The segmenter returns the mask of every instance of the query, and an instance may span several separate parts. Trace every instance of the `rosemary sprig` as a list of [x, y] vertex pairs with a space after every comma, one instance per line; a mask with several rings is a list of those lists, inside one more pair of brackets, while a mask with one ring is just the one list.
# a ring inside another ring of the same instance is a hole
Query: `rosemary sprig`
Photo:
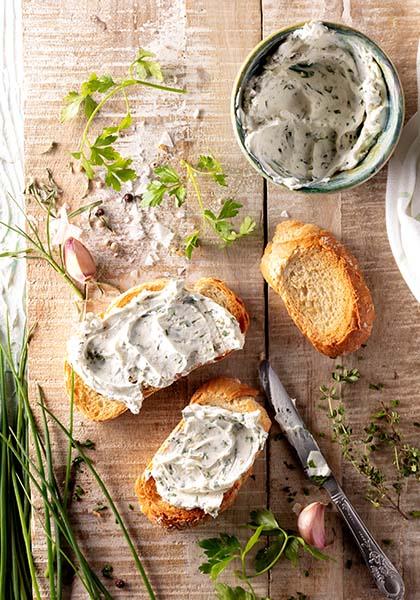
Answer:
[[[221, 187], [227, 187], [226, 177], [221, 164], [213, 155], [200, 155], [196, 164], [183, 160], [179, 163], [184, 172], [178, 173], [174, 168], [166, 164], [155, 168], [154, 173], [157, 177], [149, 183], [142, 199], [141, 206], [160, 206], [165, 198], [173, 198], [177, 207], [182, 206], [186, 200], [188, 184], [191, 184], [201, 215], [204, 226], [209, 226], [217, 236], [224, 246], [228, 245], [239, 239], [252, 233], [256, 226], [256, 222], [247, 215], [240, 224], [239, 229], [235, 229], [232, 219], [237, 216], [242, 205], [231, 198], [224, 199], [222, 207], [217, 214], [205, 207], [203, 196], [199, 180], [203, 177], [210, 178]], [[187, 258], [191, 259], [194, 249], [198, 247], [200, 240], [201, 230], [197, 229], [184, 239], [184, 250]]]
[[57, 217], [57, 199], [62, 195], [62, 190], [55, 181], [51, 170], [47, 168], [46, 170], [47, 174], [47, 181], [39, 181], [32, 177], [29, 180], [24, 191], [25, 197], [33, 197], [38, 203], [42, 207], [47, 211], [49, 210], [53, 218]]
[[[160, 82], [164, 80], [161, 68], [158, 62], [154, 60], [154, 54], [141, 48], [137, 52], [136, 57], [130, 65], [126, 77], [121, 79], [115, 79], [109, 75], [99, 76], [95, 73], [90, 74], [89, 78], [81, 84], [79, 91], [72, 90], [64, 98], [64, 105], [61, 111], [60, 118], [62, 122], [70, 121], [76, 117], [82, 110], [86, 118], [86, 122], [77, 151], [73, 152], [72, 156], [80, 161], [81, 166], [90, 180], [96, 176], [98, 167], [105, 169], [105, 182], [107, 186], [119, 191], [123, 182], [135, 179], [137, 175], [132, 166], [132, 159], [123, 157], [115, 148], [114, 144], [118, 139], [121, 132], [131, 126], [132, 120], [126, 89], [135, 86], [143, 86], [162, 91], [177, 93], [186, 93], [184, 89], [172, 87], [149, 81], [150, 77]], [[94, 140], [90, 139], [91, 128], [98, 114], [109, 101], [117, 94], [121, 94], [124, 98], [126, 110], [124, 117], [117, 125], [105, 127]]]
[[[363, 429], [363, 434], [356, 436], [349, 422], [345, 406], [336, 384], [330, 386], [324, 385], [320, 387], [321, 395], [321, 400], [328, 402], [328, 415], [331, 421], [333, 438], [340, 446], [342, 455], [366, 481], [366, 498], [376, 507], [384, 506], [394, 509], [407, 520], [409, 515], [401, 509], [401, 497], [404, 481], [408, 478], [420, 481], [420, 449], [405, 442], [399, 427], [400, 415], [396, 409], [400, 402], [394, 400], [388, 405], [381, 401], [378, 408], [371, 416], [371, 420]], [[332, 375], [333, 382], [341, 384], [353, 384], [361, 378], [358, 369], [348, 369], [338, 364]], [[373, 457], [380, 451], [391, 458], [390, 462], [394, 468], [390, 476], [374, 462]], [[369, 388], [379, 392], [384, 387], [382, 385]]]
[[[5, 227], [6, 229], [15, 233], [25, 242], [26, 247], [21, 249], [6, 251], [0, 253], [0, 258], [15, 258], [36, 259], [45, 261], [54, 271], [60, 275], [71, 288], [78, 298], [85, 299], [86, 294], [85, 289], [81, 290], [72, 279], [67, 272], [63, 260], [63, 254], [61, 244], [56, 250], [52, 247], [51, 236], [51, 219], [57, 218], [56, 203], [56, 195], [50, 196], [48, 202], [41, 192], [41, 184], [33, 183], [31, 187], [31, 195], [46, 212], [46, 217], [43, 223], [43, 231], [41, 231], [39, 226], [36, 221], [29, 217], [16, 200], [11, 196], [9, 196], [11, 201], [23, 215], [27, 226], [26, 231], [18, 225], [10, 224], [0, 220], [0, 226]], [[85, 211], [97, 206], [100, 200], [80, 207], [74, 211], [69, 213], [68, 218], [71, 219], [79, 215]], [[48, 176], [52, 178], [50, 171]]]

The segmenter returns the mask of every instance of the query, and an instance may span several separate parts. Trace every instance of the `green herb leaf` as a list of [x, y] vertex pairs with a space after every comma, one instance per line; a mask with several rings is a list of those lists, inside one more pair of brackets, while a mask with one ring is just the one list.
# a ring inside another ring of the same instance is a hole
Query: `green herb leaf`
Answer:
[[157, 178], [149, 183], [145, 192], [142, 197], [141, 206], [159, 206], [163, 201], [165, 194], [175, 197], [175, 204], [178, 208], [184, 203], [186, 196], [186, 188], [180, 176], [173, 168], [168, 165], [162, 165], [155, 168], [154, 172]]
[[[140, 48], [135, 59], [129, 67], [128, 78], [116, 81], [111, 75], [98, 75], [94, 73], [90, 74], [89, 78], [81, 84], [79, 92], [72, 90], [65, 96], [60, 114], [60, 120], [65, 123], [79, 115], [82, 107], [86, 120], [86, 124], [83, 132], [78, 150], [72, 153], [73, 157], [80, 161], [83, 169], [89, 179], [94, 179], [96, 172], [96, 167], [105, 167], [105, 181], [106, 185], [120, 191], [122, 182], [133, 180], [136, 176], [135, 171], [127, 166], [133, 162], [130, 158], [124, 159], [111, 145], [117, 140], [121, 130], [129, 128], [132, 122], [126, 90], [129, 86], [144, 85], [164, 91], [182, 93], [186, 91], [180, 89], [166, 86], [155, 83], [143, 81], [151, 77], [160, 81], [164, 80], [159, 62], [152, 60], [154, 54]], [[106, 127], [93, 143], [89, 140], [89, 133], [96, 116], [110, 99], [117, 93], [124, 94], [127, 110], [126, 114], [117, 126]], [[183, 201], [183, 190], [172, 191], [180, 206]], [[133, 79], [134, 70], [141, 80]]]
[[160, 64], [154, 60], [155, 54], [142, 48], [139, 48], [136, 58], [131, 65], [133, 66], [136, 74], [139, 79], [147, 79], [150, 77], [162, 82], [164, 78], [162, 72]]
[[200, 155], [196, 167], [196, 169], [203, 173], [207, 173], [211, 175], [215, 182], [222, 186], [226, 186], [226, 176], [223, 171], [221, 164], [213, 155]]
[[312, 556], [318, 560], [329, 560], [329, 557], [317, 548], [307, 543], [306, 543], [304, 539], [298, 536], [297, 535], [296, 539], [300, 545], [304, 548], [304, 550], [311, 554]]
[[191, 260], [194, 249], [198, 247], [199, 243], [199, 231], [197, 230], [191, 234], [184, 239], [184, 246], [185, 254], [189, 260]]
[[203, 550], [209, 561], [200, 565], [199, 570], [203, 573], [209, 574], [214, 581], [224, 569], [236, 558], [240, 557], [241, 547], [239, 541], [236, 537], [223, 533], [217, 538], [212, 538], [203, 540], [198, 543]]
[[292, 563], [295, 568], [298, 564], [299, 556], [300, 542], [296, 536], [290, 536], [287, 541], [287, 543], [284, 552], [284, 556]]
[[279, 530], [280, 527], [274, 515], [270, 510], [266, 509], [259, 509], [261, 510], [252, 511], [250, 515], [251, 518], [250, 525], [259, 527], [259, 526], [263, 525], [265, 531], [270, 530]]
[[284, 551], [285, 546], [284, 544], [286, 537], [284, 533], [280, 533], [278, 537], [268, 545], [258, 551], [255, 557], [254, 563], [254, 567], [257, 575], [260, 575], [273, 567], [277, 563]]
[[83, 96], [80, 96], [77, 91], [71, 91], [64, 97], [63, 101], [64, 105], [60, 113], [60, 121], [63, 122], [69, 121], [76, 117], [82, 104], [84, 100]]
[[179, 175], [173, 168], [168, 165], [164, 165], [155, 167], [154, 172], [158, 177], [161, 182], [168, 184], [176, 183], [178, 184], [180, 183], [180, 179]]
[[236, 587], [234, 588], [222, 583], [219, 583], [215, 585], [216, 598], [219, 600], [256, 600], [255, 595], [245, 590], [241, 587]]

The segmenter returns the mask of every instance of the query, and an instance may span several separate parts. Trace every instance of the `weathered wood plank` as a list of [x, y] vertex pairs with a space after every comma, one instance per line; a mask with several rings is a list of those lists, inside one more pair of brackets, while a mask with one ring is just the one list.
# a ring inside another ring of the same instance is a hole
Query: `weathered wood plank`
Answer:
[[[288, 193], [268, 185], [268, 218], [270, 236], [284, 209], [294, 218], [316, 223], [332, 230], [358, 258], [373, 294], [377, 317], [372, 336], [364, 350], [342, 360], [348, 366], [359, 367], [363, 378], [351, 392], [345, 391], [353, 399], [348, 409], [355, 432], [366, 424], [378, 401], [378, 394], [368, 390], [369, 381], [383, 381], [386, 386], [380, 398], [386, 401], [399, 397], [408, 435], [413, 435], [409, 425], [418, 411], [418, 370], [414, 373], [413, 368], [419, 361], [415, 346], [420, 324], [419, 309], [403, 281], [392, 257], [386, 235], [384, 208], [386, 168], [374, 179], [354, 190], [337, 195], [309, 198], [301, 194]], [[395, 2], [308, 2], [290, 3], [265, 1], [263, 5], [264, 36], [291, 23], [315, 18], [343, 22], [359, 29], [377, 41], [395, 62], [401, 76], [407, 99], [407, 117], [415, 110], [415, 60], [420, 15], [418, 3], [412, 2], [402, 5]], [[308, 424], [316, 432], [329, 431], [324, 409], [319, 408], [319, 384], [329, 383], [331, 370], [337, 362], [321, 356], [300, 336], [278, 298], [269, 292], [269, 311], [270, 357], [291, 394], [295, 396]], [[337, 536], [330, 552], [337, 562], [326, 565], [312, 565], [308, 579], [299, 571], [285, 568], [275, 573], [271, 583], [272, 598], [282, 597], [283, 589], [303, 591], [311, 598], [363, 600], [380, 597], [360, 559], [359, 554], [336, 516], [330, 515]], [[360, 478], [353, 473], [352, 467], [341, 463], [339, 451], [326, 437], [319, 442], [342, 479], [345, 489], [378, 540], [391, 539], [393, 544], [385, 549], [405, 576], [408, 599], [418, 598], [418, 575], [412, 567], [419, 560], [417, 547], [413, 541], [419, 537], [419, 526], [416, 522], [408, 524], [392, 511], [375, 511], [363, 497]], [[296, 501], [305, 504], [323, 495], [312, 489], [309, 499], [302, 494], [303, 481], [300, 472], [290, 471], [283, 464], [286, 443], [273, 441], [270, 445], [270, 506], [288, 522], [293, 521], [290, 516], [290, 506], [278, 489], [285, 484], [297, 491]], [[407, 505], [415, 505], [414, 491], [407, 494]], [[353, 560], [351, 570], [345, 568], [347, 560]], [[394, 370], [399, 376], [394, 380]]]
[[[56, 119], [62, 96], [93, 70], [114, 72], [125, 69], [138, 45], [153, 48], [189, 93], [184, 99], [133, 92], [134, 115], [143, 139], [133, 133], [121, 145], [128, 154], [141, 142], [149, 153], [166, 127], [176, 140], [175, 153], [193, 159], [199, 151], [211, 150], [226, 164], [238, 196], [259, 224], [257, 236], [222, 253], [211, 245], [200, 251], [188, 270], [188, 278], [214, 274], [225, 279], [244, 298], [252, 315], [252, 326], [244, 352], [200, 372], [146, 403], [140, 417], [125, 415], [114, 422], [97, 427], [77, 417], [78, 438], [90, 437], [98, 443], [94, 458], [125, 514], [161, 598], [209, 598], [212, 591], [205, 578], [198, 574], [199, 554], [194, 541], [218, 531], [229, 531], [245, 520], [250, 509], [268, 502], [286, 526], [295, 524], [283, 486], [297, 492], [295, 500], [303, 504], [309, 502], [300, 470], [288, 470], [283, 461], [293, 464], [293, 458], [284, 441], [271, 441], [267, 465], [270, 470], [268, 490], [264, 460], [258, 462], [255, 481], [250, 481], [233, 509], [216, 521], [193, 532], [164, 534], [147, 523], [140, 514], [127, 508], [133, 500], [132, 484], [148, 458], [178, 420], [180, 410], [198, 384], [216, 373], [232, 374], [254, 384], [259, 355], [264, 351], [263, 286], [257, 267], [262, 248], [263, 184], [239, 153], [232, 136], [228, 113], [230, 89], [238, 66], [261, 37], [260, 1], [203, 2], [178, 0], [139, 3], [126, 0], [87, 3], [46, 0], [24, 0], [26, 96], [26, 153], [27, 173], [42, 175], [45, 166], [50, 166], [65, 190], [64, 199], [75, 207], [85, 191], [83, 177], [68, 172], [68, 154], [80, 134], [80, 126], [61, 127]], [[350, 413], [356, 428], [366, 421], [375, 404], [375, 395], [366, 388], [369, 381], [380, 380], [387, 384], [381, 396], [384, 400], [399, 397], [404, 418], [418, 420], [419, 359], [416, 345], [420, 326], [419, 310], [398, 273], [387, 242], [384, 221], [385, 171], [371, 182], [346, 194], [310, 198], [268, 186], [267, 192], [269, 236], [285, 209], [294, 218], [315, 222], [333, 230], [359, 258], [373, 292], [378, 317], [372, 338], [364, 351], [345, 360], [347, 365], [358, 366], [364, 376], [355, 391]], [[406, 92], [408, 116], [415, 110], [415, 57], [420, 16], [418, 3], [335, 1], [312, 3], [302, 0], [294, 3], [266, 1], [262, 2], [264, 35], [291, 23], [313, 18], [343, 21], [362, 30], [379, 42], [397, 64]], [[29, 270], [29, 319], [38, 323], [30, 360], [31, 379], [44, 385], [50, 405], [61, 417], [68, 413], [61, 375], [66, 338], [77, 316], [67, 289], [43, 265], [31, 263]], [[317, 354], [297, 332], [276, 295], [269, 293], [269, 356], [315, 432], [326, 431], [329, 423], [318, 406], [318, 386], [328, 380], [334, 362]], [[307, 562], [296, 571], [283, 566], [275, 571], [268, 591], [265, 580], [259, 583], [258, 592], [282, 599], [301, 591], [313, 599], [360, 600], [378, 596], [355, 550], [336, 517], [330, 516], [337, 535], [331, 552], [338, 562], [321, 565]], [[378, 539], [389, 538], [394, 541], [387, 551], [405, 575], [409, 600], [414, 599], [420, 582], [417, 570], [419, 525], [402, 523], [393, 513], [373, 511], [362, 498], [359, 479], [341, 462], [338, 450], [325, 438], [321, 442], [350, 495]], [[117, 597], [145, 597], [111, 517], [95, 518], [90, 512], [100, 498], [84, 474], [80, 484], [87, 489], [86, 497], [73, 507], [80, 537], [98, 569], [107, 561], [114, 566], [115, 574], [130, 584]], [[179, 268], [168, 259], [140, 274], [143, 281], [162, 272], [176, 274]], [[116, 259], [104, 273], [127, 286], [132, 281]], [[41, 534], [35, 521], [35, 549], [43, 571]], [[121, 115], [122, 106], [117, 101], [104, 113], [107, 118]], [[407, 507], [417, 508], [414, 486], [407, 496]], [[60, 143], [57, 152], [41, 155], [53, 140]], [[57, 438], [55, 448], [59, 459], [65, 454], [62, 440]], [[72, 598], [85, 598], [84, 591], [75, 585]], [[343, 567], [348, 559], [354, 560], [351, 571]], [[311, 570], [308, 579], [302, 573], [307, 566]], [[311, 489], [310, 499], [322, 496]], [[198, 108], [201, 114], [198, 120], [192, 116]]]
[[[183, 1], [137, 3], [130, 0], [98, 2], [27, 1], [24, 7], [26, 86], [26, 147], [27, 173], [40, 175], [48, 164], [65, 190], [64, 199], [75, 206], [83, 192], [83, 178], [71, 176], [66, 168], [68, 154], [80, 134], [80, 126], [64, 127], [59, 125], [56, 117], [63, 95], [93, 70], [115, 72], [129, 64], [138, 45], [152, 47], [181, 84], [187, 84], [189, 95], [183, 98], [146, 93], [132, 96], [137, 123], [147, 119], [151, 133], [141, 143], [154, 149], [163, 128], [169, 128], [177, 141], [176, 153], [193, 160], [199, 152], [213, 151], [226, 165], [239, 199], [259, 224], [257, 234], [246, 245], [223, 251], [211, 246], [199, 251], [188, 269], [188, 278], [193, 279], [201, 275], [215, 275], [224, 279], [243, 297], [252, 315], [252, 325], [245, 351], [220, 364], [203, 370], [146, 403], [139, 418], [127, 415], [105, 425], [95, 425], [77, 417], [77, 434], [80, 439], [88, 437], [96, 441], [95, 461], [129, 523], [160, 598], [209, 598], [212, 586], [197, 570], [201, 558], [195, 541], [215, 532], [234, 529], [235, 524], [246, 521], [249, 510], [266, 503], [264, 460], [259, 460], [255, 475], [233, 509], [217, 521], [192, 532], [166, 534], [149, 524], [137, 509], [130, 511], [127, 504], [134, 503], [133, 484], [149, 458], [179, 419], [181, 409], [199, 383], [218, 373], [232, 374], [254, 384], [258, 357], [263, 348], [263, 285], [256, 266], [262, 250], [262, 183], [245, 164], [233, 139], [229, 117], [229, 95], [234, 76], [242, 58], [260, 38], [260, 12], [258, 0], [228, 3]], [[30, 370], [32, 382], [39, 381], [45, 388], [49, 405], [62, 418], [68, 413], [62, 378], [62, 365], [66, 339], [77, 316], [67, 290], [44, 265], [34, 264], [29, 267], [29, 318], [39, 326], [31, 349]], [[115, 574], [129, 583], [123, 591], [113, 590], [117, 597], [145, 598], [131, 560], [110, 516], [97, 520], [90, 512], [101, 497], [82, 473], [81, 486], [87, 490], [83, 500], [73, 505], [75, 526], [96, 568], [100, 569], [106, 561], [113, 565]], [[141, 275], [144, 280], [163, 272], [178, 273], [169, 258]], [[41, 571], [43, 566], [41, 534], [35, 521], [35, 547]], [[52, 140], [59, 142], [58, 151], [51, 155], [40, 155]], [[123, 108], [116, 102], [106, 116], [117, 116]], [[84, 598], [85, 592], [76, 585], [71, 597]], [[124, 144], [132, 149], [137, 140], [134, 135], [125, 139]], [[264, 578], [257, 587], [264, 596], [267, 591]], [[62, 440], [56, 441], [56, 452], [63, 454]], [[203, 117], [197, 120], [192, 116], [197, 107]], [[187, 210], [195, 214], [192, 202]]]

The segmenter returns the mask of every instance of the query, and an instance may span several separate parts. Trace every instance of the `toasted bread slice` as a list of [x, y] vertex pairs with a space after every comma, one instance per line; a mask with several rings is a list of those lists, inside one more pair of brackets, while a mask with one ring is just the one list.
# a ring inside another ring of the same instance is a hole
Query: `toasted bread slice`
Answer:
[[[78, 374], [74, 372], [74, 404], [85, 416], [94, 421], [106, 421], [116, 418], [128, 409], [124, 403], [106, 398], [85, 384], [83, 380]], [[191, 286], [192, 290], [210, 298], [230, 312], [238, 321], [241, 331], [245, 334], [249, 327], [249, 316], [242, 300], [233, 293], [222, 280], [211, 278], [201, 278]], [[106, 316], [115, 307], [121, 308], [144, 290], [159, 291], [166, 285], [168, 279], [156, 279], [156, 280], [144, 283], [130, 289], [112, 302], [102, 316]], [[69, 395], [71, 394], [72, 384], [72, 368], [66, 359], [64, 367], [66, 386]], [[143, 390], [144, 399], [159, 390], [151, 387]], [[216, 360], [220, 360], [226, 356], [221, 356]]]
[[[221, 407], [228, 410], [245, 413], [260, 410], [260, 423], [267, 433], [271, 426], [271, 422], [264, 408], [255, 400], [259, 392], [235, 379], [221, 377], [207, 382], [198, 389], [192, 397], [190, 403], [195, 403]], [[173, 506], [161, 498], [157, 491], [153, 476], [146, 479], [144, 474], [136, 480], [135, 491], [139, 500], [141, 509], [150, 521], [168, 529], [181, 529], [197, 525], [209, 516], [200, 508], [186, 509]], [[252, 473], [252, 467], [238, 479], [233, 487], [224, 494], [219, 513], [230, 507], [233, 503], [241, 487]], [[182, 419], [172, 433], [183, 427]], [[166, 444], [166, 439], [158, 451], [164, 449]]]
[[292, 220], [286, 220], [277, 225], [272, 242], [267, 245], [261, 263], [261, 271], [266, 281], [282, 298], [291, 317], [299, 329], [320, 352], [333, 358], [339, 355], [356, 351], [370, 336], [375, 313], [372, 299], [356, 260], [332, 234], [314, 225]]

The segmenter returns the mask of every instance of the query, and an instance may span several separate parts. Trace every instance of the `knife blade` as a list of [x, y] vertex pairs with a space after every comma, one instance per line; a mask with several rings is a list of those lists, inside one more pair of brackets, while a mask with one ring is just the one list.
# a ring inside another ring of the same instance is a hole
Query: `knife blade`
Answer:
[[260, 380], [264, 390], [275, 411], [275, 419], [279, 423], [289, 442], [295, 450], [302, 465], [309, 478], [321, 477], [326, 478], [331, 475], [331, 471], [313, 435], [309, 432], [296, 408], [294, 401], [290, 398], [277, 375], [270, 365], [268, 361], [262, 361], [259, 368]]
[[[379, 546], [335, 478], [316, 441], [305, 425], [293, 401], [288, 394], [276, 373], [272, 368], [268, 360], [260, 362], [259, 375], [263, 389], [275, 412], [275, 420], [279, 423], [289, 442], [293, 447], [307, 475], [321, 487], [325, 489], [347, 525], [355, 540], [379, 591], [390, 600], [403, 600], [405, 591], [404, 583], [400, 575], [394, 566]], [[312, 475], [316, 470], [317, 476]], [[323, 475], [319, 478], [321, 470]]]

